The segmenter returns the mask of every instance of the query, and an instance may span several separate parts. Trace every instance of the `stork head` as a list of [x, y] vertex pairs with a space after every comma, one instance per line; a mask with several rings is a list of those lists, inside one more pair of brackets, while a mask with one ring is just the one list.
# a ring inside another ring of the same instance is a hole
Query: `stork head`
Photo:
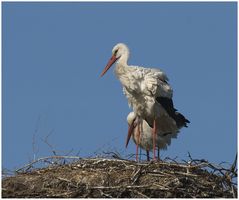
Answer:
[[118, 59], [123, 56], [127, 56], [127, 58], [129, 54], [129, 50], [127, 46], [123, 43], [119, 43], [113, 47], [112, 51], [112, 55], [116, 55], [114, 56]]
[[108, 62], [106, 66], [101, 74], [101, 77], [105, 74], [114, 63], [119, 59], [119, 61], [121, 60], [125, 62], [126, 63], [128, 59], [129, 55], [129, 51], [128, 47], [124, 44], [123, 43], [119, 43], [113, 47], [112, 52], [112, 56]]

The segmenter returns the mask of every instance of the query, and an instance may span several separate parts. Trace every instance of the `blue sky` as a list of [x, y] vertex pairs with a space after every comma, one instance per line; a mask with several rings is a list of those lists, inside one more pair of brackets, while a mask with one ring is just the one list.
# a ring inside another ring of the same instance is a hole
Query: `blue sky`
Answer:
[[237, 16], [237, 3], [231, 3], [81, 3], [25, 3], [3, 2], [2, 7], [2, 159], [2, 168], [15, 169], [35, 158], [52, 155], [51, 148], [44, 141], [48, 135], [48, 141], [59, 154], [63, 155], [72, 150], [71, 155], [78, 154], [83, 157], [94, 156], [105, 151], [117, 151], [124, 155], [135, 153], [135, 146], [132, 141], [125, 150], [125, 143], [127, 132], [126, 116], [130, 111], [127, 101], [123, 94], [121, 85], [114, 75], [112, 68], [102, 79], [99, 76], [111, 55], [111, 49], [117, 42], [125, 42], [129, 47], [132, 53], [128, 64], [150, 67], [158, 67], [167, 73], [174, 91], [174, 106], [191, 121], [189, 127], [181, 130], [178, 139], [174, 139], [168, 150], [161, 153], [162, 158], [168, 157], [182, 159], [187, 159], [187, 151], [195, 158], [203, 158], [212, 162], [219, 163], [223, 161], [232, 162], [237, 151]]

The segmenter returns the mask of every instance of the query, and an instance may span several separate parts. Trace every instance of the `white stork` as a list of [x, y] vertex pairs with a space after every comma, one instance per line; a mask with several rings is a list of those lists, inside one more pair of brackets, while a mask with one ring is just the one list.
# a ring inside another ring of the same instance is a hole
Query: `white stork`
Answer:
[[[123, 43], [119, 43], [113, 47], [112, 56], [108, 63], [101, 74], [101, 78], [105, 74], [112, 65], [116, 62], [115, 73], [118, 78], [123, 86], [123, 91], [126, 96], [128, 100], [129, 106], [133, 108], [134, 113], [136, 113], [138, 117], [145, 120], [153, 129], [153, 145], [154, 159], [156, 159], [155, 150], [156, 152], [156, 133], [159, 131], [163, 133], [176, 132], [183, 126], [187, 127], [188, 120], [174, 108], [173, 101], [172, 102], [173, 91], [171, 87], [168, 83], [168, 79], [165, 73], [159, 69], [151, 68], [147, 68], [136, 66], [129, 66], [127, 63], [129, 56], [129, 50], [127, 46]], [[132, 133], [129, 128], [129, 130], [126, 144], [127, 143]]]
[[[145, 120], [140, 119], [134, 112], [130, 112], [127, 117], [127, 121], [130, 129], [131, 127], [132, 129], [132, 136], [133, 140], [136, 145], [136, 160], [138, 160], [138, 146], [145, 150], [146, 150], [147, 155], [147, 159], [149, 162], [149, 153], [153, 148], [153, 144], [152, 129]], [[156, 146], [158, 150], [158, 159], [160, 159], [159, 153], [161, 148], [162, 149], [166, 150], [167, 148], [171, 143], [171, 139], [173, 138], [177, 138], [177, 136], [178, 132], [166, 133], [162, 133], [158, 131], [157, 133]]]

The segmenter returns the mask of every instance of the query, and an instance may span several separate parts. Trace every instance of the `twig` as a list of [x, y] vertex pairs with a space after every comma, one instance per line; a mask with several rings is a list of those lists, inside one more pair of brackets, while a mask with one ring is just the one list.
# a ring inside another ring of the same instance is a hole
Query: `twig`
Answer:
[[122, 159], [121, 155], [117, 152], [107, 152], [103, 151], [104, 154], [108, 155], [112, 155], [113, 158], [118, 159]]
[[49, 136], [54, 132], [54, 129], [52, 129], [49, 133], [45, 138], [46, 139], [42, 139], [41, 137], [41, 140], [47, 144], [49, 146], [52, 151], [53, 155], [57, 156], [57, 153], [53, 146], [54, 145], [51, 145], [48, 141]]
[[133, 192], [135, 192], [140, 195], [144, 198], [150, 198], [148, 196], [136, 190]]
[[128, 185], [126, 186], [101, 186], [89, 187], [89, 189], [118, 189], [125, 188], [129, 189], [142, 188], [148, 188], [154, 185]]
[[135, 184], [138, 180], [142, 173], [141, 174], [142, 170], [142, 167], [140, 167], [133, 175], [132, 179], [131, 177], [132, 183], [133, 184]]
[[114, 198], [110, 195], [105, 193], [101, 190], [98, 191], [100, 192], [102, 197], [104, 197], [104, 196], [108, 198]]
[[45, 161], [51, 159], [81, 159], [81, 157], [75, 156], [47, 156], [49, 157], [45, 157], [39, 158], [31, 162], [16, 170], [16, 172], [20, 172], [18, 171], [25, 169], [23, 168], [27, 168], [27, 170], [31, 168], [32, 168], [33, 164], [34, 164], [41, 161]]

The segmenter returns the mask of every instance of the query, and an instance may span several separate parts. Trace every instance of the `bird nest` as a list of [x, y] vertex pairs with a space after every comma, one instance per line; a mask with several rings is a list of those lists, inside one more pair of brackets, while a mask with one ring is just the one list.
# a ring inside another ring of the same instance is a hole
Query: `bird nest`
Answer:
[[[2, 179], [2, 197], [13, 198], [20, 197], [29, 198], [45, 198], [49, 197], [54, 198], [58, 197], [65, 198], [145, 198], [153, 197], [162, 198], [199, 198], [212, 197], [237, 198], [237, 186], [234, 180], [237, 175], [236, 162], [228, 169], [210, 163], [204, 160], [192, 160], [183, 163], [179, 163], [173, 160], [144, 162], [137, 162], [129, 160], [110, 158], [91, 158], [85, 159], [73, 157], [71, 158], [62, 156], [51, 156], [53, 157], [42, 158], [30, 163], [18, 170], [16, 175]], [[35, 169], [34, 165], [40, 162], [51, 162], [47, 167]], [[67, 159], [75, 159], [70, 163], [65, 163]]]

